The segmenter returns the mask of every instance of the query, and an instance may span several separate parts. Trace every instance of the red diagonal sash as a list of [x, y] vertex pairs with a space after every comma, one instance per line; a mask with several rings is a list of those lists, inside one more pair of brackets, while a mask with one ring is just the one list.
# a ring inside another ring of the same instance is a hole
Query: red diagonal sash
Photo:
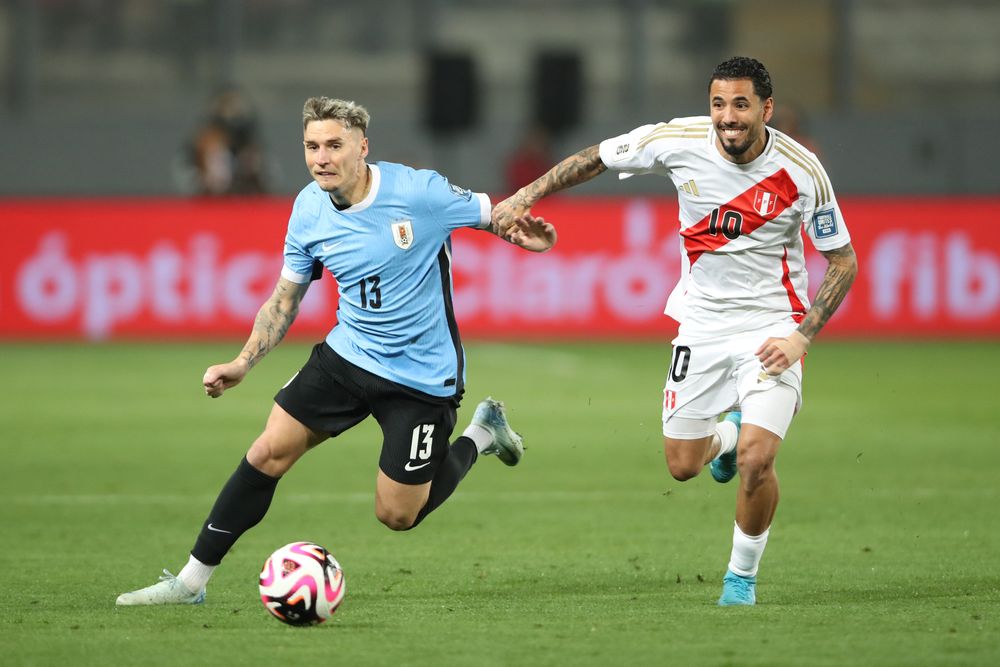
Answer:
[[[730, 218], [736, 213], [741, 217], [740, 236], [746, 236], [778, 216], [798, 198], [798, 191], [792, 178], [783, 168], [773, 175], [757, 183], [733, 199], [718, 208], [715, 233], [711, 229], [712, 213], [707, 216], [694, 225], [681, 231], [690, 265], [693, 265], [703, 253], [717, 250], [732, 240], [724, 234], [722, 228], [729, 212]], [[768, 202], [766, 214], [760, 213], [762, 199]], [[772, 198], [760, 196], [762, 192], [772, 194], [774, 199], [773, 206], [769, 203]]]

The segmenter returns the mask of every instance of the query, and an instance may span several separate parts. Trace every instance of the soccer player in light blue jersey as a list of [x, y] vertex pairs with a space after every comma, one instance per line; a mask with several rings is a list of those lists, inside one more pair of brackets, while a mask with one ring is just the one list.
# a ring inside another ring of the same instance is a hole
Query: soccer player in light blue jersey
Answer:
[[[384, 433], [375, 493], [375, 516], [393, 531], [413, 528], [450, 496], [480, 454], [495, 454], [505, 465], [517, 465], [523, 453], [521, 438], [508, 425], [502, 403], [488, 398], [480, 403], [463, 435], [449, 443], [464, 388], [464, 354], [453, 309], [450, 234], [461, 226], [492, 231], [489, 196], [455, 186], [438, 173], [385, 162], [367, 163], [369, 112], [353, 102], [321, 97], [307, 99], [303, 112], [304, 159], [313, 179], [297, 196], [288, 224], [283, 268], [273, 294], [258, 312], [248, 341], [234, 361], [209, 367], [203, 378], [204, 389], [213, 399], [237, 384], [286, 334], [311, 281], [320, 277], [324, 268], [336, 278], [339, 290], [338, 321], [324, 341], [316, 345], [306, 365], [279, 391], [265, 427], [224, 487], [201, 528], [188, 562], [176, 577], [166, 571], [157, 584], [118, 596], [118, 606], [201, 603], [211, 574], [241, 535], [264, 518], [280, 477], [311, 448], [373, 415]], [[542, 219], [524, 215], [504, 238], [529, 251], [544, 252], [556, 242], [556, 231]]]

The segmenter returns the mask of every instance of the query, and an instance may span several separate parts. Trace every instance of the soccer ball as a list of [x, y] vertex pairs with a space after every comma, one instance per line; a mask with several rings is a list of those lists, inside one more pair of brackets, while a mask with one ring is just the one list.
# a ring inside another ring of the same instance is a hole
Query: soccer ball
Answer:
[[330, 617], [342, 602], [345, 592], [344, 576], [338, 561], [323, 547], [311, 542], [293, 542], [276, 550], [265, 561], [259, 578], [259, 590], [264, 607], [278, 619], [290, 625], [311, 625], [321, 623]]

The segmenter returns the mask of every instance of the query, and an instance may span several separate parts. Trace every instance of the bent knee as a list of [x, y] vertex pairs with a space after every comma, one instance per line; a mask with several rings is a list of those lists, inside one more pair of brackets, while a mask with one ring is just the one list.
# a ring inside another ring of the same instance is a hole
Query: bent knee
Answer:
[[745, 453], [741, 452], [737, 460], [737, 465], [741, 476], [746, 477], [763, 476], [768, 474], [773, 470], [775, 457], [753, 451]]
[[697, 456], [692, 456], [687, 452], [668, 451], [666, 457], [666, 461], [668, 469], [671, 475], [675, 480], [683, 482], [696, 477], [701, 471], [704, 465], [703, 460], [703, 456], [700, 451]]
[[247, 461], [257, 469], [271, 476], [279, 477], [285, 474], [292, 466], [298, 457], [278, 447], [266, 436], [262, 435], [252, 444], [246, 455]]
[[415, 524], [416, 518], [416, 513], [405, 512], [392, 509], [382, 508], [376, 509], [376, 516], [379, 521], [391, 530], [396, 531], [404, 531], [410, 529]]
[[712, 442], [712, 438], [708, 437], [691, 440], [664, 437], [664, 450], [667, 466], [671, 475], [675, 480], [683, 482], [696, 477], [703, 469], [708, 452]]
[[247, 453], [246, 458], [255, 468], [273, 476], [283, 476], [307, 450], [306, 442], [290, 438], [285, 438], [265, 430], [252, 444]]
[[737, 465], [742, 485], [746, 489], [750, 491], [755, 490], [774, 475], [774, 461], [773, 457], [761, 456], [749, 456], [744, 459], [738, 459]]
[[683, 482], [691, 479], [695, 477], [700, 473], [702, 466], [694, 464], [668, 461], [668, 469], [671, 475], [675, 480]]

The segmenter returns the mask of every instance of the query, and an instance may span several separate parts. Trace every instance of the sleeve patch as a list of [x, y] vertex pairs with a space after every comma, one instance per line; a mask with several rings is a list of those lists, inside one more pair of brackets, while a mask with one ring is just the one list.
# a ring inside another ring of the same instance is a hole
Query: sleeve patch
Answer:
[[614, 153], [614, 161], [620, 161], [627, 158], [630, 153], [631, 143], [633, 142], [630, 141], [621, 143], [615, 146]]
[[813, 218], [813, 225], [814, 237], [817, 239], [822, 239], [834, 236], [838, 233], [838, 228], [834, 211], [830, 210], [816, 212]]
[[454, 195], [467, 201], [471, 201], [472, 196], [472, 192], [468, 189], [462, 188], [454, 184], [449, 183], [449, 188]]

